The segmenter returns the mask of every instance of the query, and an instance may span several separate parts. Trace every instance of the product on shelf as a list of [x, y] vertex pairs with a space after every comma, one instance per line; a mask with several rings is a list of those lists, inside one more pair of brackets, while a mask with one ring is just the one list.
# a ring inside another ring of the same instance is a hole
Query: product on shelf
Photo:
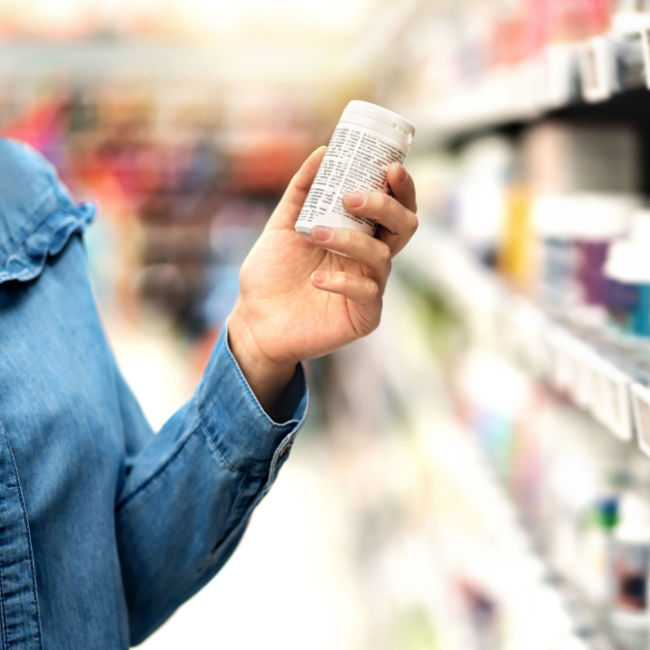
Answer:
[[650, 603], [649, 599], [650, 555], [650, 505], [647, 493], [641, 493], [630, 490], [621, 495], [619, 510], [619, 522], [614, 530], [611, 561], [612, 603], [610, 618], [615, 637], [622, 637], [624, 642], [633, 644], [633, 648], [646, 648], [650, 637]]
[[447, 200], [440, 200], [441, 214], [435, 215], [438, 220], [443, 222], [481, 259], [491, 264], [496, 260], [498, 244], [503, 233], [509, 184], [515, 172], [516, 164], [516, 153], [512, 143], [505, 138], [494, 136], [477, 139], [461, 151], [456, 162], [456, 176], [447, 172], [448, 196]]
[[625, 330], [637, 336], [650, 337], [650, 263], [648, 257], [648, 246], [650, 246], [650, 213], [644, 211], [636, 214], [628, 237], [615, 242], [609, 249], [605, 267], [605, 274], [610, 281], [607, 302], [611, 313], [619, 318]]
[[[650, 23], [650, 10], [645, 2], [628, 3], [605, 0], [516, 0], [508, 3], [469, 2], [460, 12], [451, 2], [431, 9], [432, 17], [413, 27], [413, 42], [405, 51], [411, 72], [395, 83], [403, 107], [416, 105], [413, 114], [428, 132], [439, 138], [450, 138], [480, 128], [534, 118], [551, 110], [579, 104], [583, 101], [602, 102], [628, 90], [642, 88], [650, 82], [650, 50], [646, 41]], [[427, 49], [415, 39], [432, 41], [436, 45]], [[397, 77], [397, 62], [391, 74]]]
[[524, 173], [530, 184], [533, 192], [540, 194], [562, 195], [581, 192], [592, 192], [631, 195], [639, 191], [641, 174], [641, 160], [638, 134], [632, 126], [621, 123], [585, 124], [565, 121], [549, 120], [525, 130], [522, 140], [522, 149]]
[[[638, 548], [644, 535], [648, 462], [636, 449], [650, 450], [650, 352], [646, 330], [650, 310], [643, 293], [650, 281], [647, 271], [647, 218], [642, 194], [641, 139], [635, 126], [616, 124], [541, 123], [510, 136], [479, 137], [431, 163], [445, 166], [435, 177], [446, 179], [447, 199], [435, 196], [434, 213], [425, 219], [420, 250], [412, 250], [407, 266], [414, 267], [430, 282], [430, 290], [459, 318], [456, 357], [446, 359], [445, 370], [451, 374], [457, 414], [516, 506], [519, 519], [547, 567], [542, 573], [558, 590], [574, 642], [590, 648], [647, 648], [650, 615], [642, 602], [650, 561]], [[636, 599], [637, 613], [624, 611], [627, 598]], [[640, 494], [643, 508], [628, 505]], [[637, 581], [624, 582], [635, 570]]]
[[566, 194], [540, 194], [535, 200], [533, 219], [539, 242], [539, 297], [550, 306], [576, 307], [580, 305], [592, 307], [592, 318], [596, 317], [598, 307], [602, 310], [606, 307], [609, 285], [604, 273], [607, 254], [614, 242], [627, 234], [638, 200], [631, 196], [610, 193], [582, 192]]

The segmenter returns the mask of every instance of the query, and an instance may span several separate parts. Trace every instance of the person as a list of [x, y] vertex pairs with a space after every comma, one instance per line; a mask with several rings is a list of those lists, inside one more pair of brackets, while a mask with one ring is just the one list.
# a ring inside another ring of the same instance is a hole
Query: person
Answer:
[[192, 398], [154, 434], [118, 368], [102, 328], [87, 276], [81, 235], [95, 214], [92, 204], [75, 204], [49, 164], [26, 145], [0, 138], [0, 647], [4, 650], [113, 650], [141, 642], [217, 572], [238, 545], [252, 511], [269, 489], [286, 458], [307, 409], [307, 387], [301, 362], [330, 352], [377, 328], [392, 257], [403, 248], [418, 227], [413, 179], [398, 163], [389, 167], [387, 179], [392, 193], [356, 193], [346, 197], [347, 210], [381, 224], [377, 238], [349, 230], [318, 228], [308, 240], [294, 232], [294, 224], [326, 148], [316, 149], [295, 175], [241, 268], [239, 296]]

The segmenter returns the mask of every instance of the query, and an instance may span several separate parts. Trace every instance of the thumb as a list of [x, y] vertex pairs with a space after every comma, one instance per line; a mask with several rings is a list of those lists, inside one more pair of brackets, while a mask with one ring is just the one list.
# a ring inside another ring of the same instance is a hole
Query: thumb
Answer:
[[306, 198], [320, 164], [328, 147], [323, 145], [317, 148], [303, 163], [293, 177], [268, 222], [267, 227], [278, 228], [293, 228]]

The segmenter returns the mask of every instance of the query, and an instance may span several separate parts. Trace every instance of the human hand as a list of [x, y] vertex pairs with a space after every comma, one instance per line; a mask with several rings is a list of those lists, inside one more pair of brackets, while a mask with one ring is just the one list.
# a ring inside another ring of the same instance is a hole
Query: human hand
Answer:
[[229, 322], [229, 342], [234, 355], [262, 406], [268, 410], [292, 376], [299, 361], [322, 356], [374, 330], [380, 322], [383, 292], [391, 269], [391, 260], [407, 243], [417, 228], [415, 189], [411, 178], [401, 165], [394, 163], [387, 170], [387, 182], [393, 196], [379, 192], [348, 193], [344, 199], [345, 208], [353, 214], [371, 219], [381, 226], [377, 238], [349, 229], [315, 227], [308, 239], [295, 232], [294, 226], [326, 149], [320, 146], [305, 162], [293, 178], [259, 238], [244, 262], [240, 272], [240, 292]]

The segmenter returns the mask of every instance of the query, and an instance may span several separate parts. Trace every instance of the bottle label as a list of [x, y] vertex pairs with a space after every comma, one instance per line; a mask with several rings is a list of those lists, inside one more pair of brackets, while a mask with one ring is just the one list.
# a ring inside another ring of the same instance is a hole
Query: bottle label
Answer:
[[386, 184], [386, 167], [393, 162], [403, 163], [407, 153], [390, 140], [366, 129], [345, 123], [340, 123], [335, 129], [327, 150], [299, 216], [296, 226], [309, 231], [314, 225], [324, 225], [344, 227], [361, 230], [370, 234], [374, 233], [374, 223], [367, 219], [358, 217], [343, 209], [342, 198], [347, 191], [388, 191]]
[[612, 568], [613, 572], [613, 605], [618, 611], [647, 614], [648, 608], [648, 575], [650, 564], [650, 548], [644, 544], [629, 544], [618, 542], [614, 544]]

